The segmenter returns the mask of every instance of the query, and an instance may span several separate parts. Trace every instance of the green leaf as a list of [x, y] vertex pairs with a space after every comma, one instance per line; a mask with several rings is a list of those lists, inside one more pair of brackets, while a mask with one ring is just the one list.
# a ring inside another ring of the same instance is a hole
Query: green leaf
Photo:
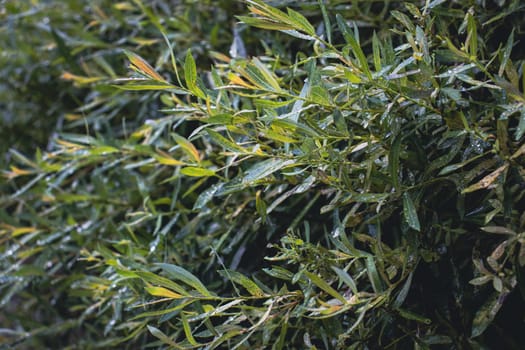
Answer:
[[294, 26], [287, 24], [281, 23], [262, 18], [257, 18], [246, 16], [235, 16], [238, 20], [250, 26], [256, 27], [258, 28], [270, 30], [292, 30]]
[[214, 295], [210, 292], [209, 292], [199, 279], [188, 271], [179, 266], [171, 264], [163, 263], [158, 263], [154, 264], [162, 268], [168, 275], [170, 277], [174, 279], [179, 280], [183, 282], [192, 287], [202, 295], [205, 296], [211, 297]]
[[246, 68], [239, 68], [239, 72], [254, 85], [258, 88], [262, 90], [277, 92], [281, 92], [281, 88], [276, 78], [273, 74], [261, 61], [256, 58], [254, 58], [251, 63], [246, 66]]
[[281, 169], [287, 166], [290, 166], [296, 162], [293, 160], [274, 158], [272, 158], [267, 160], [257, 163], [247, 170], [243, 178], [243, 183], [252, 183], [259, 180], [264, 178]]
[[181, 320], [183, 327], [184, 332], [189, 343], [194, 346], [198, 346], [201, 344], [198, 344], [198, 343], [193, 336], [191, 331], [191, 327], [186, 316], [184, 312], [182, 312], [181, 315]]
[[415, 27], [411, 19], [406, 15], [396, 10], [392, 10], [394, 11], [391, 11], [391, 15], [401, 23], [411, 33], [415, 32]]
[[223, 136], [219, 133], [211, 129], [206, 129], [206, 132], [215, 143], [230, 151], [235, 152], [248, 153], [244, 148], [229, 140]]
[[169, 337], [156, 327], [150, 325], [146, 325], [151, 334], [157, 338], [165, 344], [169, 345], [177, 349], [183, 349], [183, 347], [182, 347], [177, 344]]
[[378, 272], [374, 261], [374, 257], [370, 256], [367, 256], [366, 261], [366, 267], [367, 273], [373, 289], [375, 293], [379, 293], [383, 291], [383, 284], [380, 277]]
[[187, 166], [189, 167], [185, 167], [180, 170], [181, 174], [192, 177], [203, 177], [214, 176], [215, 172], [212, 170], [204, 168], [199, 167], [195, 167]]
[[331, 266], [332, 270], [334, 270], [342, 282], [344, 282], [351, 289], [354, 294], [357, 294], [358, 292], [356, 285], [353, 279], [352, 278], [346, 271], [335, 266]]
[[474, 15], [473, 14], [469, 12], [467, 15], [467, 26], [469, 45], [469, 53], [472, 57], [476, 57], [477, 56], [478, 46], [478, 40], [477, 27]]
[[405, 220], [411, 228], [417, 231], [421, 230], [420, 224], [416, 208], [415, 207], [412, 199], [409, 193], [405, 192], [404, 194], [403, 192], [403, 212]]
[[381, 58], [380, 47], [380, 43], [375, 31], [373, 32], [372, 41], [373, 56], [374, 66], [375, 70], [378, 72], [382, 69]]
[[302, 31], [306, 33], [311, 36], [315, 36], [315, 33], [316, 35], [315, 29], [303, 15], [295, 11], [290, 8], [287, 9], [287, 10], [291, 24], [295, 25], [295, 29]]
[[350, 46], [352, 50], [360, 65], [359, 69], [360, 68], [367, 77], [368, 79], [372, 80], [372, 75], [369, 68], [367, 59], [364, 53], [355, 37], [353, 32], [348, 26], [344, 18], [340, 14], [336, 14], [336, 18], [338, 26], [346, 41]]
[[398, 308], [396, 309], [402, 317], [409, 320], [413, 320], [418, 322], [426, 324], [430, 324], [432, 323], [431, 319], [425, 317], [404, 309]]
[[[521, 139], [525, 132], [525, 108], [524, 106], [521, 110], [521, 112], [519, 120], [518, 125], [515, 132], [515, 140], [518, 141]], [[522, 75], [525, 77], [525, 74]], [[524, 81], [525, 83], [525, 78]]]
[[166, 288], [161, 287], [149, 286], [145, 288], [148, 293], [154, 296], [164, 297], [167, 298], [176, 299], [183, 298], [184, 296], [180, 294], [174, 292]]
[[197, 85], [197, 73], [196, 64], [194, 59], [191, 53], [191, 50], [188, 50], [186, 56], [184, 64], [184, 75], [187, 87], [194, 95], [200, 98], [205, 99], [206, 97], [204, 93]]
[[476, 313], [472, 324], [471, 337], [474, 338], [480, 336], [492, 322], [496, 316], [503, 304], [502, 301], [504, 300], [503, 295], [497, 294], [499, 293], [494, 293], [482, 306]]
[[315, 274], [312, 273], [307, 271], [303, 271], [309, 279], [322, 290], [328, 294], [342, 302], [343, 304], [347, 304], [347, 300], [326, 282]]
[[189, 296], [189, 293], [182, 287], [176, 283], [166, 278], [157, 275], [151, 272], [145, 271], [137, 271], [134, 273], [147, 283], [158, 285], [161, 286], [185, 296]]
[[399, 180], [399, 167], [400, 159], [401, 145], [403, 137], [399, 134], [394, 140], [390, 151], [388, 155], [389, 163], [388, 162], [390, 175], [392, 179], [392, 182], [396, 191], [401, 191], [401, 186]]
[[332, 28], [329, 16], [328, 15], [325, 4], [325, 0], [318, 0], [319, 5], [321, 9], [323, 20], [324, 23], [326, 36], [329, 43], [332, 44]]
[[185, 138], [177, 134], [173, 133], [171, 133], [172, 138], [174, 139], [177, 144], [181, 147], [184, 152], [192, 158], [195, 162], [200, 163], [200, 156], [199, 152], [192, 143]]
[[244, 287], [251, 295], [257, 297], [261, 297], [265, 295], [265, 294], [258, 285], [247, 277], [240, 273], [236, 271], [230, 270], [218, 270], [219, 274], [235, 283], [237, 283]]

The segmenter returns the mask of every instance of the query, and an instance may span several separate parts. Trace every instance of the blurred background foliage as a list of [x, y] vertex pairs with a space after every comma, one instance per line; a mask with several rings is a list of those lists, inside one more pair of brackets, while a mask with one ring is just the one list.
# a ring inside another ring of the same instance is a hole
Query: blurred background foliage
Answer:
[[524, 144], [525, 120], [523, 26], [524, 5], [518, 0], [478, 1], [194, 1], [190, 0], [76, 1], [4, 1], [0, 2], [0, 130], [3, 174], [0, 219], [0, 348], [55, 349], [123, 348], [428, 349], [519, 348], [525, 341], [525, 290]]

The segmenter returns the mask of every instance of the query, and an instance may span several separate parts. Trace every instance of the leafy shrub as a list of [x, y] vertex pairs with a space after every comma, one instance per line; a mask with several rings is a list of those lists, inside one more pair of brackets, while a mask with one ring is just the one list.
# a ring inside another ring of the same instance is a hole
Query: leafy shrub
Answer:
[[[106, 348], [335, 348], [476, 348], [497, 346], [495, 336], [502, 336], [505, 348], [518, 348], [523, 341], [523, 317], [511, 312], [524, 306], [525, 243], [524, 186], [525, 125], [523, 51], [515, 44], [523, 39], [522, 8], [519, 2], [473, 3], [468, 8], [456, 2], [428, 1], [422, 3], [354, 2], [350, 8], [338, 1], [313, 3], [281, 10], [259, 0], [245, 0], [249, 13], [236, 18], [252, 29], [237, 27], [219, 51], [200, 50], [198, 58], [207, 55], [213, 62], [211, 70], [194, 58], [199, 46], [181, 50], [166, 7], [134, 1], [131, 12], [150, 23], [162, 53], [125, 51], [131, 74], [120, 78], [112, 74], [65, 75], [78, 84], [89, 86], [96, 99], [104, 97], [93, 111], [87, 96], [87, 125], [104, 127], [58, 134], [49, 152], [37, 152], [33, 160], [18, 154], [12, 168], [5, 173], [12, 189], [2, 203], [2, 305], [5, 310], [6, 338], [11, 344]], [[128, 123], [104, 122], [134, 111], [143, 102], [152, 107]], [[212, 4], [184, 3], [190, 11]], [[234, 4], [226, 1], [221, 3], [224, 15]], [[507, 42], [497, 42], [505, 32]]]

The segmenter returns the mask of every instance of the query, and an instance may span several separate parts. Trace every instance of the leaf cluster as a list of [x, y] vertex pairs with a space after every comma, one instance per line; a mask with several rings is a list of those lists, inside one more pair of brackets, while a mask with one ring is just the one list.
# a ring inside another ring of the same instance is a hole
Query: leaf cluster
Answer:
[[[195, 44], [192, 18], [206, 28], [206, 17], [191, 0], [183, 6], [189, 30], [169, 16], [168, 5], [135, 1], [113, 6], [127, 24], [136, 15], [155, 39], [155, 50], [144, 51], [109, 43], [128, 63], [128, 75], [108, 61], [95, 73], [85, 69], [101, 63], [88, 60], [82, 74], [66, 72], [61, 77], [89, 90], [79, 110], [87, 115], [69, 122], [71, 129], [58, 131], [48, 152], [37, 151], [31, 158], [13, 150], [11, 168], [3, 173], [10, 180], [0, 208], [1, 306], [7, 311], [0, 321], [12, 329], [4, 336], [11, 344], [60, 345], [51, 335], [82, 336], [80, 347], [117, 348], [289, 349], [434, 348], [474, 349], [499, 345], [493, 339], [504, 336], [505, 347], [518, 349], [523, 340], [523, 317], [512, 312], [525, 304], [525, 223], [524, 206], [525, 60], [517, 42], [523, 39], [522, 6], [518, 0], [494, 4], [433, 1], [399, 3], [354, 1], [350, 7], [340, 1], [290, 2], [284, 6], [258, 0], [243, 0], [247, 13], [235, 17], [240, 23], [232, 30], [212, 26], [207, 44]], [[239, 2], [224, 1], [215, 10], [226, 17]], [[215, 51], [209, 48], [221, 45], [220, 31], [228, 32], [227, 44]]]

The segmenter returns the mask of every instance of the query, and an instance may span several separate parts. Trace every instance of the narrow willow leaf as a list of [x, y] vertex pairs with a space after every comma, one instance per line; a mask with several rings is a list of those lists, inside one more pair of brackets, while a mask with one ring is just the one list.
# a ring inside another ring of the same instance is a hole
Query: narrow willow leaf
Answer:
[[374, 257], [370, 256], [367, 256], [366, 261], [366, 267], [367, 273], [373, 289], [375, 293], [379, 293], [383, 291], [383, 284], [380, 277], [378, 272], [374, 261]]
[[312, 100], [313, 103], [319, 104], [323, 106], [332, 106], [332, 102], [330, 98], [330, 94], [329, 93], [325, 87], [320, 85], [316, 85], [311, 87], [309, 93], [308, 98]]
[[400, 191], [401, 189], [399, 179], [399, 168], [402, 136], [398, 134], [394, 140], [390, 151], [388, 155], [389, 164], [389, 170], [393, 185], [396, 191]]
[[180, 294], [174, 292], [168, 289], [163, 287], [147, 286], [145, 289], [148, 293], [154, 296], [176, 299], [184, 298], [184, 296]]
[[266, 66], [256, 58], [254, 58], [251, 63], [244, 68], [239, 69], [239, 71], [242, 75], [245, 78], [255, 86], [260, 89], [275, 92], [280, 92], [281, 90], [280, 86], [276, 79]]
[[335, 266], [331, 266], [332, 270], [334, 270], [342, 282], [346, 284], [351, 289], [354, 294], [357, 294], [358, 292], [356, 285], [353, 279], [352, 278], [346, 271]]
[[412, 20], [406, 15], [396, 10], [392, 11], [391, 10], [391, 15], [401, 23], [411, 33], [415, 32], [415, 27]]
[[185, 296], [189, 296], [189, 293], [182, 287], [176, 283], [164, 277], [160, 276], [148, 271], [136, 271], [135, 274], [141, 278], [141, 279], [150, 284], [153, 284], [164, 287], [168, 289], [176, 292], [181, 295]]
[[300, 142], [300, 141], [289, 136], [286, 133], [278, 132], [283, 130], [275, 130], [275, 127], [274, 130], [270, 129], [264, 131], [264, 136], [270, 139], [278, 141], [285, 143], [295, 143]]
[[178, 70], [177, 62], [173, 51], [174, 51], [170, 41], [167, 36], [164, 32], [161, 32], [162, 35], [167, 45], [169, 50], [172, 67], [173, 70], [176, 76], [177, 81], [180, 87], [182, 85]]
[[207, 205], [222, 186], [222, 184], [216, 184], [211, 186], [207, 189], [201, 192], [198, 197], [194, 204], [193, 209], [194, 210], [200, 210], [206, 206]]
[[270, 71], [266, 65], [262, 63], [259, 59], [255, 58], [252, 59], [252, 64], [256, 67], [264, 79], [266, 83], [270, 85], [271, 86], [273, 91], [280, 92], [281, 88], [279, 82], [278, 82], [276, 77], [273, 72]]
[[413, 272], [411, 272], [403, 285], [403, 286], [396, 297], [393, 303], [394, 308], [395, 307], [400, 307], [404, 302], [410, 290], [412, 282], [413, 274]]
[[113, 153], [119, 152], [119, 149], [111, 146], [97, 146], [90, 149], [89, 152], [92, 155], [105, 155]]
[[177, 344], [169, 337], [156, 327], [150, 325], [146, 325], [151, 334], [157, 338], [165, 344], [169, 345], [177, 349], [183, 349], [183, 347], [182, 347]]
[[246, 16], [234, 16], [239, 20], [247, 25], [263, 29], [272, 30], [292, 30], [293, 26], [286, 24], [272, 21], [267, 19], [261, 18], [257, 18]]
[[508, 168], [509, 164], [505, 162], [505, 164], [495, 170], [476, 183], [466, 188], [461, 192], [462, 194], [467, 193], [473, 192], [481, 189], [485, 189], [492, 185], [504, 171]]
[[214, 176], [215, 174], [214, 170], [204, 168], [187, 166], [189, 167], [185, 167], [180, 170], [181, 174], [192, 177], [205, 177]]
[[315, 29], [305, 17], [301, 14], [296, 11], [295, 11], [288, 7], [287, 11], [289, 16], [290, 23], [295, 26], [295, 29], [302, 31], [306, 33], [311, 36], [313, 36], [316, 34]]
[[525, 154], [525, 143], [521, 145], [519, 149], [514, 152], [511, 157], [511, 159], [515, 159], [519, 157], [524, 154]]
[[372, 75], [369, 68], [367, 59], [365, 55], [358, 42], [354, 36], [354, 34], [351, 30], [343, 17], [337, 13], [336, 18], [338, 26], [346, 41], [350, 46], [355, 56], [359, 62], [361, 70], [364, 72], [368, 79], [372, 79]]
[[168, 90], [171, 92], [178, 94], [187, 94], [187, 91], [178, 88], [170, 84], [166, 84], [146, 82], [131, 82], [124, 85], [119, 85], [113, 84], [112, 87], [122, 90], [135, 91], [142, 91], [155, 90], [153, 91], [162, 90]]
[[406, 191], [403, 195], [403, 211], [404, 217], [409, 226], [413, 229], [417, 231], [421, 231], [419, 219], [417, 213], [417, 211], [415, 207], [412, 199], [409, 193]]
[[[519, 141], [521, 139], [525, 132], [525, 108], [524, 106], [521, 110], [520, 118], [515, 133], [514, 137], [516, 141]], [[525, 77], [525, 73], [523, 74], [521, 74]], [[525, 78], [524, 80], [523, 82], [525, 83]]]
[[184, 64], [184, 75], [187, 87], [195, 96], [205, 99], [206, 97], [202, 90], [197, 86], [197, 73], [196, 64], [194, 59], [191, 53], [191, 50], [188, 50], [186, 56]]
[[481, 228], [484, 231], [488, 233], [498, 234], [515, 235], [516, 235], [516, 232], [508, 228], [501, 226], [486, 226]]
[[389, 193], [351, 193], [350, 195], [342, 200], [342, 204], [359, 203], [374, 203], [381, 202], [387, 199], [390, 195]]
[[185, 165], [187, 164], [183, 162], [173, 158], [167, 153], [162, 151], [158, 150], [158, 154], [154, 154], [153, 156], [155, 160], [157, 160], [160, 164], [172, 166], [180, 166]]
[[445, 78], [455, 76], [459, 74], [467, 71], [475, 67], [475, 63], [469, 63], [471, 64], [466, 64], [460, 65], [452, 69], [447, 70], [447, 71], [436, 76], [434, 77], [441, 78]]
[[266, 221], [267, 213], [267, 205], [261, 195], [261, 191], [259, 189], [256, 194], [256, 210], [264, 223]]
[[507, 40], [507, 42], [504, 49], [502, 54], [501, 63], [499, 68], [498, 73], [499, 76], [503, 76], [506, 67], [511, 54], [514, 43], [514, 29], [516, 28], [513, 28]]
[[185, 138], [177, 134], [173, 133], [171, 133], [172, 138], [174, 139], [177, 144], [181, 147], [184, 152], [192, 158], [195, 162], [200, 163], [200, 155], [198, 151], [192, 143]]
[[131, 318], [130, 321], [132, 321], [144, 318], [164, 316], [170, 314], [180, 312], [180, 310], [185, 308], [190, 305], [197, 302], [197, 300], [195, 299], [190, 299], [177, 305], [173, 307], [169, 307], [165, 309], [163, 309], [152, 311], [144, 312], [137, 315]]
[[469, 49], [469, 54], [473, 57], [477, 57], [478, 45], [478, 41], [477, 26], [475, 18], [473, 14], [469, 11], [467, 15], [467, 29], [468, 33]]
[[293, 160], [282, 159], [276, 158], [272, 158], [255, 164], [251, 168], [247, 170], [243, 178], [243, 183], [252, 183], [258, 180], [262, 179], [283, 168], [290, 165], [294, 164]]
[[432, 323], [431, 319], [422, 316], [407, 310], [399, 308], [397, 308], [398, 313], [404, 318], [409, 320], [413, 320], [422, 323], [426, 324], [430, 324]]
[[248, 9], [254, 14], [261, 16], [268, 17], [269, 19], [277, 22], [288, 23], [290, 22], [289, 16], [282, 11], [267, 4], [263, 1], [259, 0], [244, 0], [250, 5]]
[[35, 227], [16, 227], [18, 228], [13, 228], [13, 230], [11, 232], [11, 237], [16, 237], [30, 233], [38, 232], [38, 229]]
[[188, 271], [179, 266], [171, 264], [163, 263], [157, 263], [156, 265], [162, 268], [170, 277], [181, 281], [187, 284], [192, 287], [200, 293], [205, 296], [212, 296], [212, 295], [197, 277], [192, 274]]
[[287, 332], [288, 328], [288, 313], [281, 322], [282, 323], [280, 333], [279, 331], [279, 336], [276, 342], [272, 348], [272, 350], [282, 350], [284, 347]]
[[[438, 175], [446, 175], [464, 167], [474, 161], [482, 157], [484, 155], [480, 155], [470, 158], [463, 162], [449, 165], [441, 169], [441, 170]], [[455, 149], [454, 147], [453, 152]]]
[[504, 296], [495, 292], [476, 313], [472, 324], [471, 337], [474, 338], [480, 336], [492, 322], [503, 304]]
[[124, 52], [129, 60], [133, 68], [142, 74], [155, 81], [162, 82], [166, 83], [166, 80], [161, 76], [142, 58], [134, 53], [126, 50]]
[[484, 275], [470, 280], [469, 283], [469, 284], [477, 286], [480, 286], [485, 284], [491, 281], [495, 277], [491, 275]]
[[206, 129], [206, 131], [212, 140], [219, 145], [230, 151], [234, 152], [247, 153], [247, 150], [226, 138], [219, 133], [211, 129]]
[[312, 273], [307, 271], [303, 271], [309, 279], [317, 286], [328, 294], [342, 302], [343, 304], [347, 304], [347, 300], [326, 282], [315, 274]]
[[380, 43], [375, 31], [373, 33], [372, 39], [373, 59], [374, 63], [374, 67], [377, 72], [381, 71], [382, 67], [381, 61], [380, 44]]
[[197, 342], [193, 336], [191, 329], [191, 327], [186, 316], [184, 312], [183, 312], [179, 315], [181, 315], [181, 320], [186, 338], [191, 345], [194, 346], [199, 346], [198, 342]]
[[325, 4], [325, 0], [318, 0], [319, 5], [322, 13], [326, 36], [329, 43], [332, 44], [332, 28], [330, 19], [327, 12]]
[[229, 279], [235, 283], [237, 283], [244, 287], [252, 296], [261, 297], [265, 295], [265, 294], [257, 284], [247, 277], [240, 273], [236, 271], [230, 270], [219, 270], [219, 273], [224, 277]]

